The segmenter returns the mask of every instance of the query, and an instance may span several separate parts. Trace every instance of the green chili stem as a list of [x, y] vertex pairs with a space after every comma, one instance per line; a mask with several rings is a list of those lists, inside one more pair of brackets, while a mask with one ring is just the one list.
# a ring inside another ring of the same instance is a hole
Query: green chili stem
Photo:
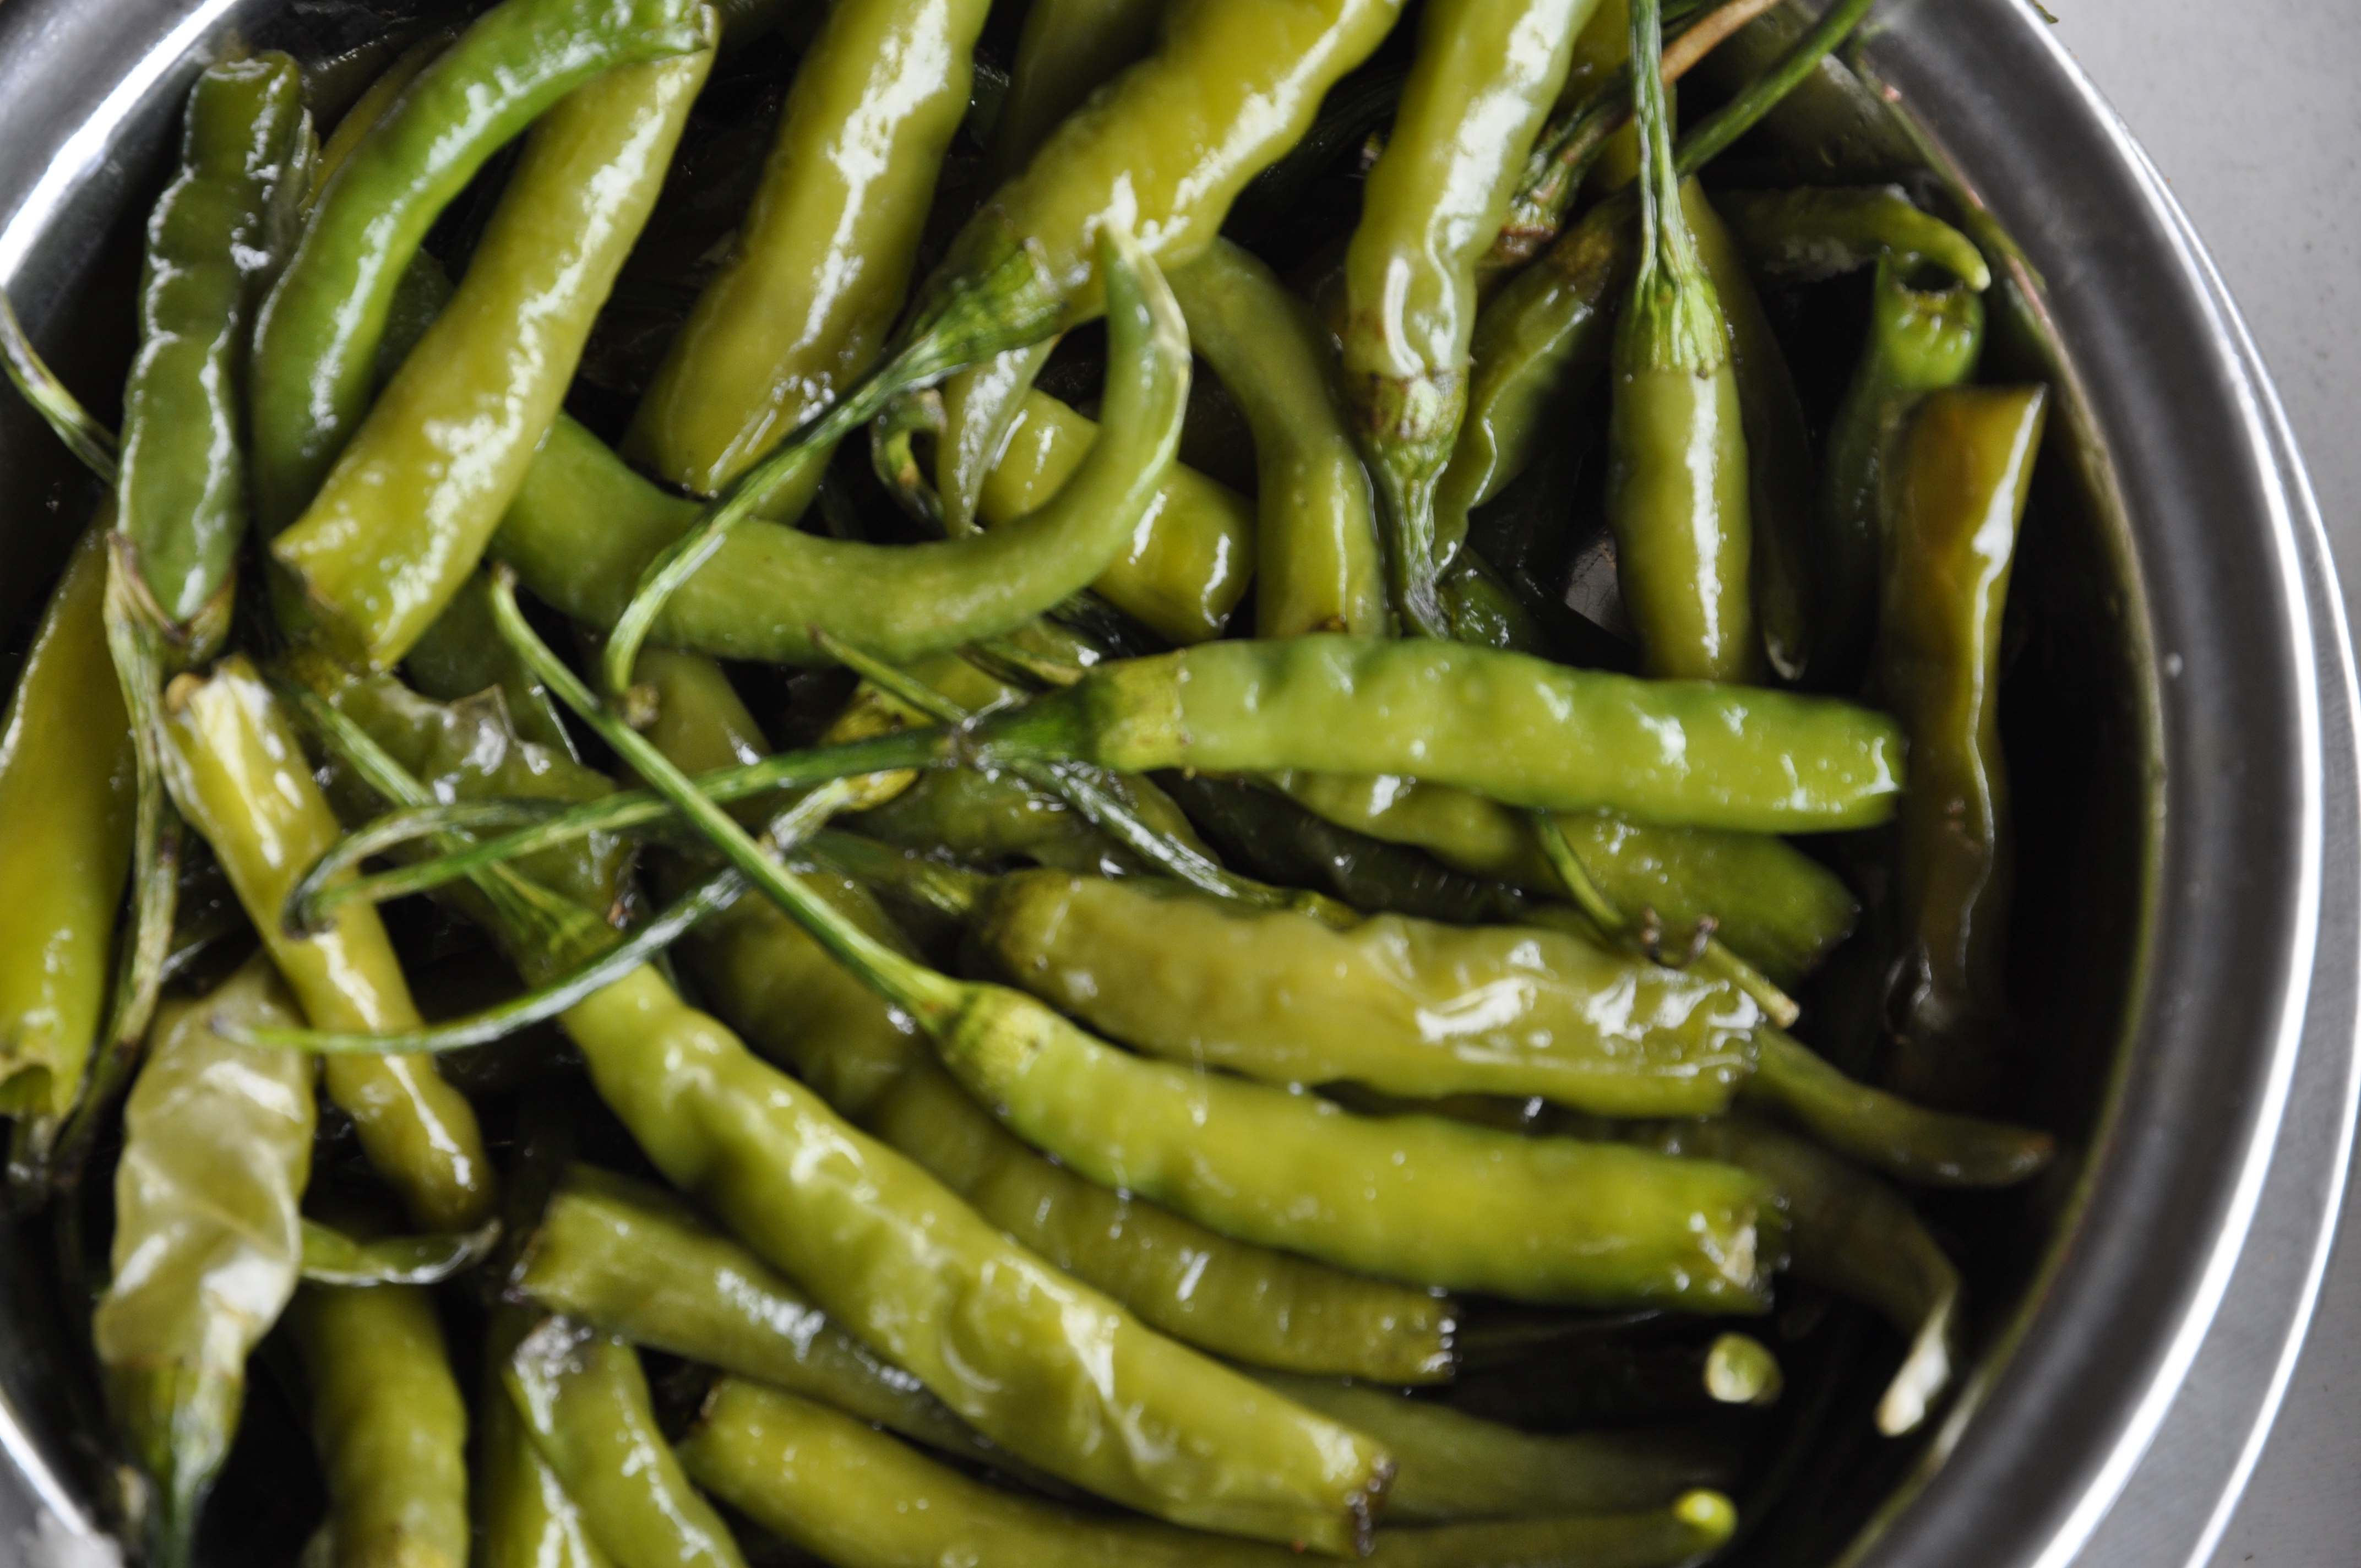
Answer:
[[380, 817], [341, 839], [291, 890], [281, 917], [289, 933], [304, 937], [327, 930], [334, 909], [357, 898], [372, 904], [429, 890], [464, 873], [445, 871], [448, 860], [426, 861], [342, 883], [334, 881], [367, 860], [414, 841], [452, 832], [538, 825], [561, 808], [554, 802], [484, 800], [454, 802]]
[[628, 692], [638, 655], [666, 602], [718, 550], [731, 527], [752, 514], [762, 500], [810, 462], [824, 462], [838, 442], [885, 411], [898, 395], [995, 354], [1039, 341], [1054, 327], [1058, 306], [1046, 296], [1036, 258], [1027, 247], [1014, 246], [994, 265], [944, 296], [918, 318], [900, 348], [848, 389], [843, 399], [788, 435], [771, 454], [734, 480], [700, 515], [697, 522], [649, 563], [613, 630], [603, 661], [603, 677], [610, 694]]
[[212, 1027], [224, 1037], [240, 1045], [306, 1051], [320, 1054], [386, 1055], [427, 1054], [489, 1043], [559, 1014], [641, 966], [706, 917], [729, 906], [745, 891], [745, 878], [726, 868], [710, 876], [640, 930], [567, 974], [493, 1007], [456, 1019], [404, 1033], [377, 1034], [247, 1026], [226, 1018], [215, 1018]]
[[1683, 178], [1695, 172], [1751, 128], [1804, 79], [1856, 27], [1876, 0], [1837, 0], [1775, 64], [1738, 95], [1690, 130], [1682, 139], [1675, 157], [1675, 170]]
[[964, 988], [917, 963], [858, 928], [774, 860], [649, 740], [598, 701], [587, 684], [548, 648], [525, 620], [516, 600], [514, 571], [502, 563], [496, 565], [491, 602], [502, 632], [540, 678], [686, 817], [745, 878], [791, 914], [835, 957], [903, 1010], [939, 1025], [957, 1012]]
[[78, 459], [110, 488], [118, 481], [119, 445], [115, 435], [95, 421], [49, 368], [30, 342], [4, 291], [0, 293], [0, 360], [4, 360], [9, 380]]
[[1576, 906], [1604, 935], [1629, 942], [1654, 962], [1672, 968], [1695, 967], [1701, 972], [1729, 981], [1757, 1003], [1773, 1023], [1784, 1029], [1800, 1015], [1797, 1004], [1754, 967], [1712, 937], [1710, 925], [1701, 921], [1697, 933], [1702, 939], [1695, 957], [1680, 964], [1665, 959], [1659, 941], [1633, 929], [1634, 923], [1613, 905], [1591, 879], [1553, 813], [1536, 809], [1528, 815], [1544, 854]]

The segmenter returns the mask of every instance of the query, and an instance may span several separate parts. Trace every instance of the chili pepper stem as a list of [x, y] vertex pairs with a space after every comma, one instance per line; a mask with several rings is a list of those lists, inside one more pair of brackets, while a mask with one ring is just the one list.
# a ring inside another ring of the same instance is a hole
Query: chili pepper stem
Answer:
[[811, 846], [816, 855], [858, 881], [885, 885], [955, 919], [965, 919], [974, 912], [994, 880], [987, 875], [900, 851], [878, 841], [843, 831], [827, 830], [814, 835]]
[[495, 567], [491, 598], [497, 623], [533, 673], [666, 799], [746, 878], [807, 927], [840, 962], [931, 1029], [944, 1026], [959, 1012], [965, 988], [905, 957], [852, 925], [773, 858], [643, 736], [622, 722], [542, 640], [524, 619], [515, 596], [516, 576], [503, 562]]
[[120, 449], [115, 435], [93, 419], [35, 350], [5, 292], [0, 292], [0, 356], [11, 383], [80, 461], [109, 487], [116, 484]]
[[1062, 308], [1030, 243], [1009, 238], [987, 249], [985, 260], [925, 303], [897, 349], [849, 389], [841, 400], [790, 434], [765, 458], [733, 481], [689, 530], [650, 562], [613, 630], [601, 670], [609, 692], [627, 693], [638, 654], [667, 601], [717, 551], [731, 528], [752, 513], [765, 497], [808, 465], [823, 461], [840, 441], [882, 413], [900, 395], [994, 355], [1038, 341], [1052, 332]]
[[1675, 164], [1677, 173], [1686, 178], [1721, 152], [1772, 109], [1850, 35], [1874, 5], [1876, 0], [1837, 0], [1778, 61], [1741, 93], [1705, 119], [1682, 138]]

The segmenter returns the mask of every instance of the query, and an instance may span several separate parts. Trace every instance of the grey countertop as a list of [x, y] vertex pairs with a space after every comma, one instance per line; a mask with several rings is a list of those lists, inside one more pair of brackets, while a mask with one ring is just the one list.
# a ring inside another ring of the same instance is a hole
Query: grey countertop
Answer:
[[[2207, 244], [2249, 324], [2283, 397], [2318, 493], [2349, 607], [2361, 605], [2361, 449], [2345, 424], [2361, 411], [2361, 8], [2348, 0], [2254, 0], [2237, 6], [2209, 0], [2048, 0], [2062, 38], [2147, 148]], [[2308, 1568], [2361, 1561], [2361, 1214], [2348, 1208], [2310, 1336], [2249, 1487], [2212, 1561], [2216, 1568]]]

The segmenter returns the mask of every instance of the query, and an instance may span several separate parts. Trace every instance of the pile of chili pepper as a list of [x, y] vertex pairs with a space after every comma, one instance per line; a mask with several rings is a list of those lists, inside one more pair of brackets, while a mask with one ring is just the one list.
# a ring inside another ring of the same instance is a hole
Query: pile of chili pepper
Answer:
[[[1233, 1564], [1674, 1565], [1709, 1557], [1779, 1506], [1784, 1454], [1846, 1421], [1906, 1433], [1939, 1409], [1975, 1339], [1960, 1274], [1913, 1194], [1949, 1188], [1953, 1218], [2051, 1161], [2049, 1135], [1991, 1117], [2008, 1042], [2009, 792], [1998, 727], [2006, 592], [2048, 393], [1976, 380], [1992, 268], [1924, 182], [1903, 191], [1876, 104], [1835, 55], [1869, 0], [1803, 22], [1757, 0], [503, 0], [389, 36], [331, 72], [236, 51], [197, 77], [147, 241], [120, 440], [81, 410], [1, 311], [10, 373], [108, 490], [46, 608], [0, 730], [0, 1077], [11, 1202], [56, 1237], [56, 1293], [86, 1347], [125, 1537], [155, 1564]], [[1783, 1359], [1826, 1377], [1831, 1345], [1882, 1362], [1874, 1410], [1781, 1397]]]

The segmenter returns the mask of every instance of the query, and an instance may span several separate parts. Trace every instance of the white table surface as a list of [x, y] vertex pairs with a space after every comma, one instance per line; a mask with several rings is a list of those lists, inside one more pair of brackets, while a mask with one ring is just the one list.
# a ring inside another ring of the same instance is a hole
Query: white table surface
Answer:
[[[2283, 397], [2318, 492], [2348, 605], [2361, 610], [2361, 445], [2350, 429], [2361, 411], [2361, 3], [2338, 0], [2048, 0], [2060, 36], [2148, 150], [2210, 248], [2251, 328]], [[2361, 1563], [2361, 1216], [2348, 1207], [2311, 1334], [2252, 1481], [2213, 1560], [2214, 1568], [2321, 1568]]]

